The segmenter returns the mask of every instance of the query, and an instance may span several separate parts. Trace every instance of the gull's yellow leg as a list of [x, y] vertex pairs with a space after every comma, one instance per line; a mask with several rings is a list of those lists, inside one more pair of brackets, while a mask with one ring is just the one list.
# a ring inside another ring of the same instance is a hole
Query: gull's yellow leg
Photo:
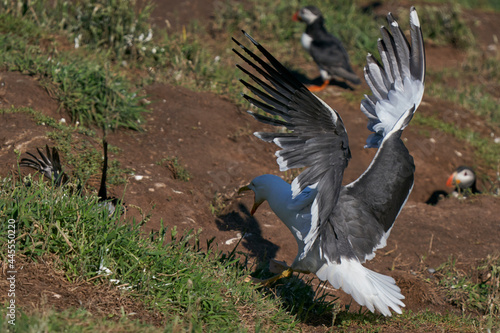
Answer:
[[270, 266], [269, 268], [272, 273], [278, 273], [275, 276], [267, 279], [260, 279], [249, 276], [245, 277], [245, 282], [251, 282], [255, 284], [261, 284], [264, 286], [268, 286], [281, 278], [285, 278], [291, 276], [293, 272], [292, 268], [286, 265], [286, 263], [277, 261], [273, 259], [270, 262]]

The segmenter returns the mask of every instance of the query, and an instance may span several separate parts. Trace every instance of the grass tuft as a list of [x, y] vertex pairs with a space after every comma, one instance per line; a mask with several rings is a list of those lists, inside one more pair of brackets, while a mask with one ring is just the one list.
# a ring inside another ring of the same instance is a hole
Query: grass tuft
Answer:
[[456, 260], [451, 258], [437, 269], [437, 276], [439, 279], [439, 285], [445, 288], [448, 297], [448, 301], [458, 307], [463, 311], [472, 311], [477, 312], [485, 316], [485, 320], [481, 321], [490, 329], [495, 327], [500, 329], [500, 254], [493, 254], [478, 262], [476, 266], [470, 271], [466, 271], [458, 268]]
[[[108, 65], [103, 65], [94, 59], [85, 58], [80, 55], [62, 52], [58, 54], [47, 55], [45, 50], [35, 42], [26, 41], [23, 37], [13, 33], [0, 35], [0, 63], [4, 63], [10, 71], [17, 71], [40, 77], [47, 90], [52, 92], [58, 98], [62, 105], [71, 115], [73, 122], [88, 126], [95, 125], [99, 127], [113, 130], [122, 127], [139, 130], [143, 121], [141, 114], [147, 110], [139, 103], [141, 98], [124, 77], [111, 71]], [[0, 20], [4, 16], [0, 14]], [[14, 29], [10, 25], [10, 30]]]
[[[438, 6], [425, 5], [417, 7], [421, 26], [426, 28], [422, 29], [424, 36], [424, 40], [431, 41], [437, 45], [449, 45], [461, 49], [467, 49], [473, 47], [476, 43], [475, 38], [468, 24], [463, 18], [464, 15], [460, 5], [454, 3], [445, 4]], [[406, 27], [409, 19], [405, 11], [405, 15], [399, 15], [400, 25]]]
[[456, 127], [456, 124], [448, 123], [439, 119], [435, 116], [423, 116], [417, 113], [414, 119], [414, 123], [421, 125], [428, 126], [448, 134], [452, 135], [456, 138], [465, 142], [466, 142], [475, 148], [475, 152], [478, 158], [486, 162], [490, 167], [494, 169], [498, 167], [500, 152], [500, 145], [494, 143], [492, 138], [483, 137], [478, 133], [469, 129]]
[[[178, 323], [181, 328], [207, 331], [218, 330], [225, 327], [230, 330], [253, 323], [254, 319], [241, 324], [240, 309], [252, 306], [252, 316], [264, 330], [288, 330], [296, 325], [295, 319], [284, 311], [277, 301], [267, 299], [255, 291], [254, 287], [242, 281], [246, 271], [233, 251], [227, 255], [217, 250], [212, 241], [200, 246], [199, 233], [189, 232], [180, 236], [174, 228], [167, 232], [167, 228], [162, 225], [160, 229], [145, 236], [141, 232], [142, 221], [122, 221], [117, 214], [109, 216], [106, 209], [98, 204], [97, 196], [74, 196], [69, 188], [53, 188], [45, 183], [28, 177], [24, 185], [17, 181], [6, 179], [2, 180], [0, 196], [0, 237], [7, 238], [7, 219], [16, 220], [16, 256], [22, 256], [36, 260], [50, 254], [58, 256], [59, 269], [63, 269], [70, 281], [91, 280], [97, 283], [115, 281], [123, 288], [127, 288], [129, 297], [133, 297]], [[1, 251], [1, 259], [5, 262], [7, 251]]]
[[188, 170], [183, 166], [180, 163], [177, 157], [169, 157], [161, 160], [162, 161], [157, 162], [158, 165], [162, 165], [166, 164], [166, 166], [171, 173], [173, 178], [179, 180], [186, 182], [188, 182], [192, 177]]

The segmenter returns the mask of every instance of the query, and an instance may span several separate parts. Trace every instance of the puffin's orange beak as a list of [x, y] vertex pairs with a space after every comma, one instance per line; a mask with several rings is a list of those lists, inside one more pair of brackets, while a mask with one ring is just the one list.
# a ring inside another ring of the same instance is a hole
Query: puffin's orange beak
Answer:
[[453, 172], [449, 177], [446, 183], [446, 186], [451, 187], [455, 187], [455, 182], [457, 185], [461, 182], [459, 180], [455, 181], [454, 179], [457, 173], [455, 172]]
[[[256, 202], [254, 199], [254, 203], [251, 209], [250, 214], [253, 216], [258, 208], [263, 202]], [[250, 186], [243, 186], [238, 190], [238, 194], [240, 194], [245, 191], [249, 191], [252, 190], [248, 187]]]
[[300, 17], [298, 16], [299, 12], [298, 11], [292, 16], [292, 20], [295, 21], [300, 21]]

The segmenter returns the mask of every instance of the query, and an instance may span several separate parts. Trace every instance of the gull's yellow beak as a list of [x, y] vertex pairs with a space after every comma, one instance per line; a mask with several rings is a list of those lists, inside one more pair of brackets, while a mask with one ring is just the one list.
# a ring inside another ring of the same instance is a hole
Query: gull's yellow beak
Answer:
[[238, 190], [238, 194], [240, 194], [245, 191], [249, 191], [252, 190], [248, 187], [250, 186], [244, 186], [242, 187]]
[[[263, 202], [256, 202], [254, 198], [254, 203], [251, 209], [250, 215], [251, 214], [253, 216], [257, 209]], [[243, 186], [238, 190], [238, 194], [240, 194], [245, 191], [251, 191], [252, 189], [248, 186]]]
[[254, 215], [257, 209], [263, 202], [263, 201], [261, 202], [254, 202], [253, 206], [252, 207], [251, 212], [250, 212], [252, 216]]

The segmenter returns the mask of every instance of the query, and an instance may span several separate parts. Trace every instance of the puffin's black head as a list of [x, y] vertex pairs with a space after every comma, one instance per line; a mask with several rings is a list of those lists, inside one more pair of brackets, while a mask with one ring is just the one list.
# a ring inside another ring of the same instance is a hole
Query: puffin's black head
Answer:
[[321, 12], [317, 7], [313, 6], [306, 6], [301, 9], [293, 15], [293, 20], [296, 21], [300, 21], [304, 22], [308, 25], [312, 24], [314, 22], [319, 19], [323, 19], [322, 13]]

